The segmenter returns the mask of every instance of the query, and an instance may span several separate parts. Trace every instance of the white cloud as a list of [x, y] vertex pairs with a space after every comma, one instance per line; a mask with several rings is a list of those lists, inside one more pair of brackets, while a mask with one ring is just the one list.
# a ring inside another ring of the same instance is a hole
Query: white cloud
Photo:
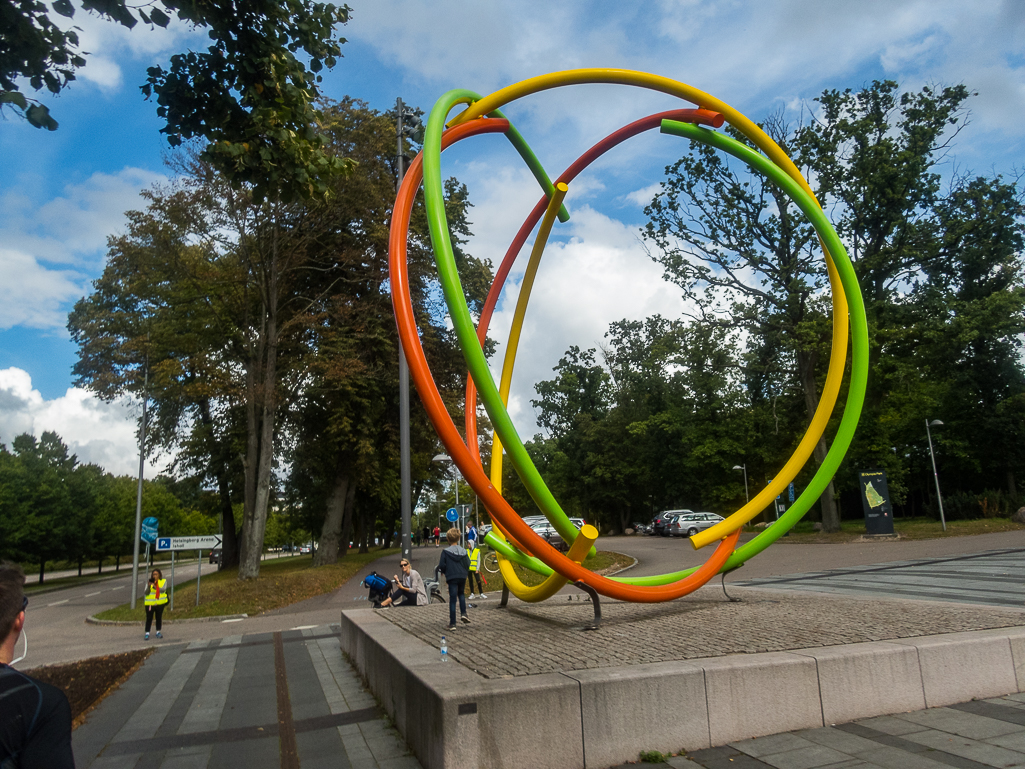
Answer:
[[13, 187], [0, 196], [0, 266], [5, 278], [0, 287], [0, 329], [22, 326], [44, 329], [64, 329], [70, 303], [87, 292], [89, 279], [101, 269], [107, 237], [124, 229], [125, 211], [143, 206], [140, 190], [167, 178], [159, 174], [136, 168], [125, 168], [116, 175], [95, 173], [82, 183], [66, 185], [62, 195], [39, 205]]
[[623, 196], [626, 200], [640, 207], [644, 207], [650, 204], [655, 197], [661, 193], [662, 189], [661, 182], [657, 182], [642, 188], [631, 192]]
[[[138, 455], [136, 431], [136, 405], [127, 403], [104, 403], [85, 391], [77, 388], [69, 388], [63, 396], [46, 401], [38, 391], [33, 389], [30, 374], [18, 368], [0, 369], [0, 441], [8, 446], [17, 435], [30, 433], [38, 437], [45, 431], [55, 431], [81, 463], [93, 463], [116, 475], [136, 475], [138, 471]], [[146, 474], [150, 477], [164, 467], [165, 462], [147, 462]]]
[[[555, 228], [552, 237], [570, 240], [550, 242], [539, 269], [524, 322], [510, 398], [510, 413], [522, 437], [528, 440], [537, 430], [534, 411], [529, 400], [536, 398], [535, 383], [553, 377], [552, 369], [572, 344], [585, 349], [602, 345], [609, 323], [623, 319], [642, 319], [657, 313], [672, 319], [679, 318], [684, 306], [679, 290], [661, 280], [662, 269], [649, 258], [639, 240], [638, 227], [611, 219], [586, 206], [577, 206], [570, 222]], [[515, 306], [522, 268], [513, 285], [507, 285], [506, 294], [491, 325], [492, 335], [499, 342], [498, 351], [492, 362], [496, 382], [500, 374], [505, 345]]]
[[82, 182], [65, 185], [62, 194], [40, 205], [14, 188], [9, 188], [0, 199], [0, 241], [10, 248], [17, 248], [39, 260], [67, 264], [81, 264], [84, 256], [91, 265], [98, 265], [108, 236], [123, 230], [126, 210], [142, 208], [144, 203], [139, 191], [167, 179], [164, 175], [140, 168], [126, 167], [116, 174], [96, 172]]
[[80, 273], [67, 270], [51, 270], [43, 266], [33, 257], [23, 252], [0, 248], [0, 270], [5, 278], [0, 283], [0, 330], [20, 326], [42, 329], [64, 328], [67, 318], [66, 303], [82, 295], [84, 278]]

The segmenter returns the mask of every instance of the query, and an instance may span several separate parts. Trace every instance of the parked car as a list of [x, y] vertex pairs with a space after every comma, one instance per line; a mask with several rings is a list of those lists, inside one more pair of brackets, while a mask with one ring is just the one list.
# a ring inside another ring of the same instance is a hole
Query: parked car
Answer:
[[220, 549], [210, 550], [209, 557], [209, 564], [215, 564], [220, 565], [222, 562], [222, 552]]
[[671, 520], [676, 516], [694, 512], [688, 509], [677, 509], [660, 512], [653, 520], [651, 534], [660, 536], [668, 536], [667, 528]]
[[564, 552], [568, 549], [568, 545], [556, 529], [546, 522], [532, 526], [533, 531], [558, 550]]
[[667, 526], [668, 536], [675, 536], [690, 537], [724, 520], [722, 516], [705, 512], [692, 512], [675, 516]]

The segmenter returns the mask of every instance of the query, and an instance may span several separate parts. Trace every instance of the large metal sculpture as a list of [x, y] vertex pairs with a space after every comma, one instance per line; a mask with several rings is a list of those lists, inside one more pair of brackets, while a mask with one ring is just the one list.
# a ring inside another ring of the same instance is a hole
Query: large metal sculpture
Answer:
[[[520, 600], [540, 602], [571, 581], [597, 594], [632, 602], [662, 602], [691, 593], [718, 573], [735, 569], [791, 529], [825, 490], [851, 442], [864, 400], [868, 362], [867, 329], [863, 302], [852, 265], [838, 237], [794, 163], [759, 127], [729, 105], [695, 88], [661, 76], [619, 69], [582, 69], [555, 73], [526, 80], [484, 97], [467, 90], [452, 90], [441, 97], [430, 113], [421, 154], [412, 163], [398, 191], [390, 232], [390, 263], [393, 304], [401, 341], [418, 393], [448, 453], [491, 514], [496, 529], [485, 540], [497, 551], [506, 585]], [[720, 523], [690, 538], [695, 549], [718, 543], [703, 566], [652, 577], [610, 578], [597, 575], [581, 565], [599, 534], [590, 524], [577, 531], [544, 483], [506, 411], [519, 337], [534, 278], [554, 221], [569, 219], [563, 200], [573, 179], [596, 159], [628, 138], [655, 128], [666, 134], [705, 143], [742, 161], [786, 192], [800, 208], [817, 232], [825, 255], [833, 301], [833, 331], [831, 357], [820, 402], [808, 429], [791, 458], [764, 490]], [[534, 175], [544, 194], [520, 228], [496, 274], [478, 324], [475, 328], [459, 279], [446, 220], [441, 169], [441, 152], [458, 141], [485, 133], [504, 133]], [[624, 127], [593, 146], [552, 182], [522, 136], [500, 110], [511, 101], [548, 89], [582, 83], [606, 83], [645, 88], [675, 96], [696, 107], [651, 115]], [[447, 306], [469, 371], [465, 413], [465, 442], [445, 407], [424, 356], [411, 305], [406, 264], [406, 246], [412, 203], [422, 181], [432, 244]], [[846, 364], [848, 335], [851, 339], [851, 370], [843, 413], [829, 452], [805, 490], [780, 520], [737, 549], [739, 530], [783, 492], [811, 456], [836, 406]], [[482, 349], [488, 326], [512, 264], [540, 219], [540, 225], [520, 289], [499, 383], [495, 383]], [[501, 495], [503, 448], [536, 505], [571, 546], [563, 556], [533, 531]], [[490, 473], [485, 474], [478, 449], [476, 416], [477, 392], [494, 426]], [[547, 577], [539, 586], [526, 586], [511, 567], [512, 561]], [[745, 136], [760, 152], [714, 130], [727, 123]], [[449, 121], [449, 113], [461, 103], [469, 106]]]

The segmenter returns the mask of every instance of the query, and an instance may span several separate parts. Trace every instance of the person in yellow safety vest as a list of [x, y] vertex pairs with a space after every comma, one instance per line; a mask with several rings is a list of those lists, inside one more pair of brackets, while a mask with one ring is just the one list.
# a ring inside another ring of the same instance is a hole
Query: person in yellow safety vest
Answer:
[[[476, 544], [475, 539], [473, 542], [473, 548], [469, 555], [470, 556], [469, 577], [469, 586], [471, 590], [470, 599], [476, 598], [485, 599], [488, 598], [484, 592], [484, 587], [479, 570], [480, 562], [480, 549]], [[479, 589], [477, 595], [473, 594], [475, 578]]]
[[146, 619], [144, 640], [149, 640], [151, 627], [155, 614], [156, 622], [156, 638], [162, 638], [161, 628], [163, 610], [169, 599], [167, 591], [167, 581], [163, 578], [162, 573], [159, 569], [153, 569], [146, 590], [144, 601], [145, 605]]

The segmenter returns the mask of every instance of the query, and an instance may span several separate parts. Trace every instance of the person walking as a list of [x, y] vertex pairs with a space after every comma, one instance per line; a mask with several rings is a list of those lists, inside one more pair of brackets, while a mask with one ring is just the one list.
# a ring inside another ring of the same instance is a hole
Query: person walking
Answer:
[[161, 639], [162, 615], [169, 598], [167, 591], [167, 582], [162, 576], [160, 569], [153, 569], [147, 587], [144, 600], [146, 617], [144, 640], [149, 639], [154, 616], [156, 620], [156, 637]]
[[[71, 708], [66, 695], [59, 689], [14, 669], [12, 665], [24, 658], [13, 659], [19, 636], [24, 636], [28, 600], [24, 593], [24, 573], [18, 564], [0, 562], [0, 766], [27, 769], [74, 769], [75, 765], [71, 742], [72, 732]], [[24, 647], [27, 654], [27, 634]]]
[[459, 604], [461, 621], [468, 624], [470, 621], [467, 615], [465, 585], [469, 570], [470, 560], [466, 550], [458, 544], [461, 535], [458, 528], [453, 527], [448, 530], [446, 537], [449, 544], [443, 551], [437, 567], [435, 571], [436, 579], [439, 572], [445, 575], [449, 594], [450, 621], [448, 629], [453, 631], [456, 627], [456, 600]]
[[476, 548], [478, 537], [477, 529], [474, 527], [472, 522], [468, 522], [466, 526], [466, 548], [469, 552]]
[[440, 542], [440, 528], [436, 525], [433, 530], [433, 538], [435, 543], [435, 547], [438, 547]]
[[[479, 571], [480, 563], [480, 550], [474, 539], [473, 546], [469, 553], [469, 584], [471, 592], [470, 599], [479, 598], [483, 600], [487, 598], [484, 589], [484, 585]], [[474, 595], [474, 582], [475, 578], [478, 586], [478, 594]]]
[[432, 535], [431, 530], [428, 526], [424, 526], [422, 532], [422, 540], [421, 545], [425, 546], [429, 544]]

